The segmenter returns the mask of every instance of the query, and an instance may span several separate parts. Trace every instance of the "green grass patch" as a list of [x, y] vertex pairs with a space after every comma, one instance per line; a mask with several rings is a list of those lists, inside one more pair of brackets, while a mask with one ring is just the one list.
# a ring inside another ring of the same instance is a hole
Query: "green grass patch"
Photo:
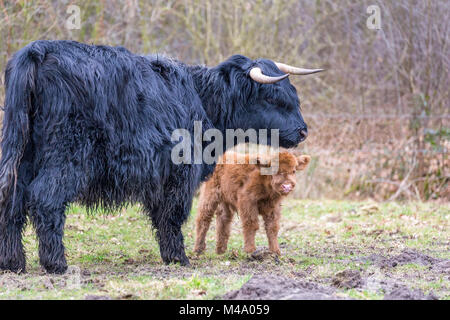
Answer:
[[[187, 253], [191, 260], [192, 268], [163, 264], [159, 255], [159, 248], [148, 218], [143, 214], [140, 206], [131, 206], [115, 214], [89, 213], [82, 207], [73, 204], [68, 210], [65, 234], [65, 241], [68, 264], [79, 272], [60, 276], [48, 275], [38, 265], [37, 242], [33, 228], [29, 224], [24, 233], [24, 242], [27, 254], [27, 273], [23, 275], [7, 274], [0, 275], [0, 299], [83, 299], [96, 296], [118, 299], [210, 299], [219, 298], [228, 291], [238, 289], [255, 274], [272, 274], [312, 281], [329, 286], [335, 274], [346, 269], [359, 270], [364, 278], [374, 269], [378, 268], [376, 260], [369, 260], [372, 255], [394, 256], [409, 248], [441, 260], [450, 258], [449, 245], [450, 234], [449, 221], [450, 211], [448, 205], [429, 203], [381, 203], [368, 202], [289, 200], [284, 203], [279, 239], [282, 255], [279, 260], [268, 259], [253, 262], [243, 251], [243, 242], [239, 218], [234, 220], [228, 250], [224, 255], [215, 255], [214, 222], [207, 236], [207, 251], [198, 258], [192, 251], [195, 238], [194, 225], [196, 210], [196, 200], [190, 218], [183, 228]], [[449, 279], [440, 271], [413, 262], [382, 270], [394, 279], [413, 288], [418, 288], [426, 292], [432, 291], [442, 299], [449, 299]], [[375, 300], [383, 298], [383, 292], [364, 287], [337, 290], [339, 295], [350, 298]], [[262, 223], [255, 239], [258, 247], [267, 247], [267, 241]]]

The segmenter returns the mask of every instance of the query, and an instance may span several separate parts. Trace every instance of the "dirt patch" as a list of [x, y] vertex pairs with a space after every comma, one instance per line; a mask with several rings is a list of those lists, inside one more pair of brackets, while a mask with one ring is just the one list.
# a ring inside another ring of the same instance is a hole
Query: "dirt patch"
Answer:
[[[440, 273], [446, 274], [446, 275], [450, 276], [450, 264], [450, 260], [443, 260], [443, 261], [436, 263], [431, 266], [431, 269]], [[450, 281], [450, 277], [449, 276], [449, 279]]]
[[96, 295], [86, 295], [84, 299], [87, 300], [112, 300], [112, 298], [108, 296]]
[[388, 268], [406, 264], [415, 264], [428, 265], [432, 266], [437, 263], [441, 262], [441, 260], [431, 257], [416, 250], [412, 249], [405, 249], [399, 254], [395, 256], [388, 258], [382, 255], [377, 254], [373, 254], [367, 257], [358, 259], [364, 261], [369, 261], [381, 268]]
[[390, 291], [385, 294], [384, 299], [385, 300], [436, 300], [439, 298], [434, 295], [434, 293], [430, 293], [429, 295], [425, 295], [421, 290], [415, 289], [410, 289], [404, 285], [401, 285], [397, 284], [393, 286]]
[[434, 300], [439, 298], [433, 292], [429, 292], [427, 296], [419, 289], [414, 289], [410, 288], [402, 282], [397, 279], [393, 279], [387, 274], [382, 273], [380, 269], [378, 269], [365, 279], [364, 285], [362, 288], [373, 292], [377, 292], [383, 294], [385, 300]]
[[[241, 299], [245, 300], [262, 299], [300, 299], [304, 300], [335, 299], [341, 299], [349, 295], [348, 289], [355, 289], [354, 294], [365, 291], [383, 297], [388, 300], [431, 300], [438, 299], [440, 295], [422, 288], [415, 281], [418, 276], [422, 278], [428, 276], [431, 280], [441, 278], [443, 274], [450, 274], [450, 260], [435, 258], [414, 249], [405, 249], [396, 254], [386, 255], [375, 253], [369, 256], [351, 258], [346, 262], [372, 262], [371, 266], [341, 271], [329, 277], [315, 276], [313, 270], [308, 269], [289, 272], [296, 278], [290, 278], [288, 274], [276, 272], [278, 265], [265, 250], [258, 251], [248, 259], [243, 274], [248, 273], [259, 274], [250, 279], [240, 290], [230, 292], [221, 297], [224, 299]], [[425, 266], [421, 272], [405, 272], [402, 278], [393, 268], [408, 264]], [[282, 264], [290, 264], [289, 259], [282, 259]], [[233, 272], [240, 273], [234, 268]], [[267, 270], [274, 270], [268, 274]], [[438, 290], [438, 294], [444, 290]]]
[[76, 280], [70, 272], [68, 272], [62, 275], [49, 275], [45, 273], [33, 274], [26, 273], [24, 274], [17, 274], [10, 272], [2, 272], [0, 275], [0, 288], [6, 288], [10, 290], [17, 290], [26, 291], [34, 288], [38, 290], [56, 290], [67, 288], [75, 284], [74, 280]]
[[363, 280], [361, 276], [360, 271], [356, 270], [345, 270], [340, 272], [339, 272], [333, 277], [332, 282], [333, 286], [340, 288], [348, 289], [360, 287], [363, 283]]
[[262, 247], [258, 247], [253, 253], [248, 256], [248, 260], [251, 261], [272, 261], [276, 263], [279, 263], [280, 261], [278, 256], [267, 249], [268, 248]]
[[332, 288], [323, 287], [311, 282], [303, 281], [297, 281], [290, 278], [275, 276], [261, 276], [254, 276], [238, 290], [227, 293], [221, 298], [227, 300], [309, 300], [333, 300], [342, 299], [341, 297], [337, 296]]

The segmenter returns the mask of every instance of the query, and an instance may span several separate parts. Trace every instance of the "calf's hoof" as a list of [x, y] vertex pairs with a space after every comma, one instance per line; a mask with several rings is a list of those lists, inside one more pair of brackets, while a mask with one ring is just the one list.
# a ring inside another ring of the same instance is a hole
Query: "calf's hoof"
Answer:
[[227, 248], [225, 247], [226, 248], [222, 247], [217, 247], [216, 250], [216, 254], [223, 254], [225, 253]]
[[206, 247], [206, 245], [198, 245], [194, 247], [194, 253], [198, 254], [197, 255], [201, 254], [205, 251]]
[[250, 246], [252, 247], [244, 247], [244, 251], [248, 254], [251, 254], [256, 251], [256, 247], [254, 246]]
[[281, 252], [280, 249], [276, 249], [272, 250], [272, 249], [269, 251], [278, 256], [281, 256]]

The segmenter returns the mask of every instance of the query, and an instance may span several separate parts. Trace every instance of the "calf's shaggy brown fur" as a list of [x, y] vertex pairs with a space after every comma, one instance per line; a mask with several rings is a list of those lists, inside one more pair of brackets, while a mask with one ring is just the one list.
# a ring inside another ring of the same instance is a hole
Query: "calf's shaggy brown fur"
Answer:
[[[230, 234], [231, 224], [234, 214], [237, 210], [242, 223], [244, 239], [244, 250], [248, 253], [255, 252], [255, 234], [259, 228], [258, 215], [262, 215], [269, 244], [269, 250], [279, 255], [280, 251], [277, 238], [281, 213], [281, 201], [294, 189], [296, 182], [295, 176], [296, 170], [304, 170], [310, 161], [310, 157], [306, 155], [297, 156], [287, 151], [279, 152], [279, 168], [277, 173], [273, 175], [261, 175], [260, 170], [262, 166], [270, 166], [273, 159], [258, 156], [242, 155], [232, 152], [227, 152], [224, 156], [222, 164], [218, 164], [211, 178], [202, 185], [196, 222], [196, 241], [194, 250], [197, 254], [203, 252], [206, 246], [205, 238], [214, 214], [216, 214], [216, 251], [219, 255], [225, 252]], [[241, 159], [231, 164], [227, 164], [227, 160], [234, 156], [234, 160]]]

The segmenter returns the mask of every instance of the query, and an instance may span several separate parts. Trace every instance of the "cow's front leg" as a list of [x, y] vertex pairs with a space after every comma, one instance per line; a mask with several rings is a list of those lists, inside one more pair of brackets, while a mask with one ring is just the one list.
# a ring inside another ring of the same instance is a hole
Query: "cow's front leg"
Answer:
[[[185, 252], [183, 234], [182, 236], [181, 228], [183, 221], [177, 221], [169, 218], [167, 221], [162, 220], [156, 226], [157, 232], [156, 232], [159, 244], [161, 257], [165, 264], [173, 263], [179, 263], [184, 266], [189, 266], [190, 264]], [[169, 217], [171, 216], [173, 217], [179, 214], [176, 212], [172, 212], [168, 211], [164, 214]]]
[[[183, 224], [187, 219], [191, 210], [193, 195], [196, 188], [196, 183], [198, 180], [188, 165], [183, 168], [176, 167], [173, 171], [173, 175], [161, 190], [160, 196], [161, 200], [156, 204], [152, 206], [145, 206], [151, 218], [153, 227], [156, 229], [156, 233], [160, 248], [161, 259], [167, 264], [172, 263], [179, 263], [184, 266], [189, 265], [189, 260], [185, 253], [184, 241], [181, 229]], [[154, 195], [148, 199], [155, 199]]]

